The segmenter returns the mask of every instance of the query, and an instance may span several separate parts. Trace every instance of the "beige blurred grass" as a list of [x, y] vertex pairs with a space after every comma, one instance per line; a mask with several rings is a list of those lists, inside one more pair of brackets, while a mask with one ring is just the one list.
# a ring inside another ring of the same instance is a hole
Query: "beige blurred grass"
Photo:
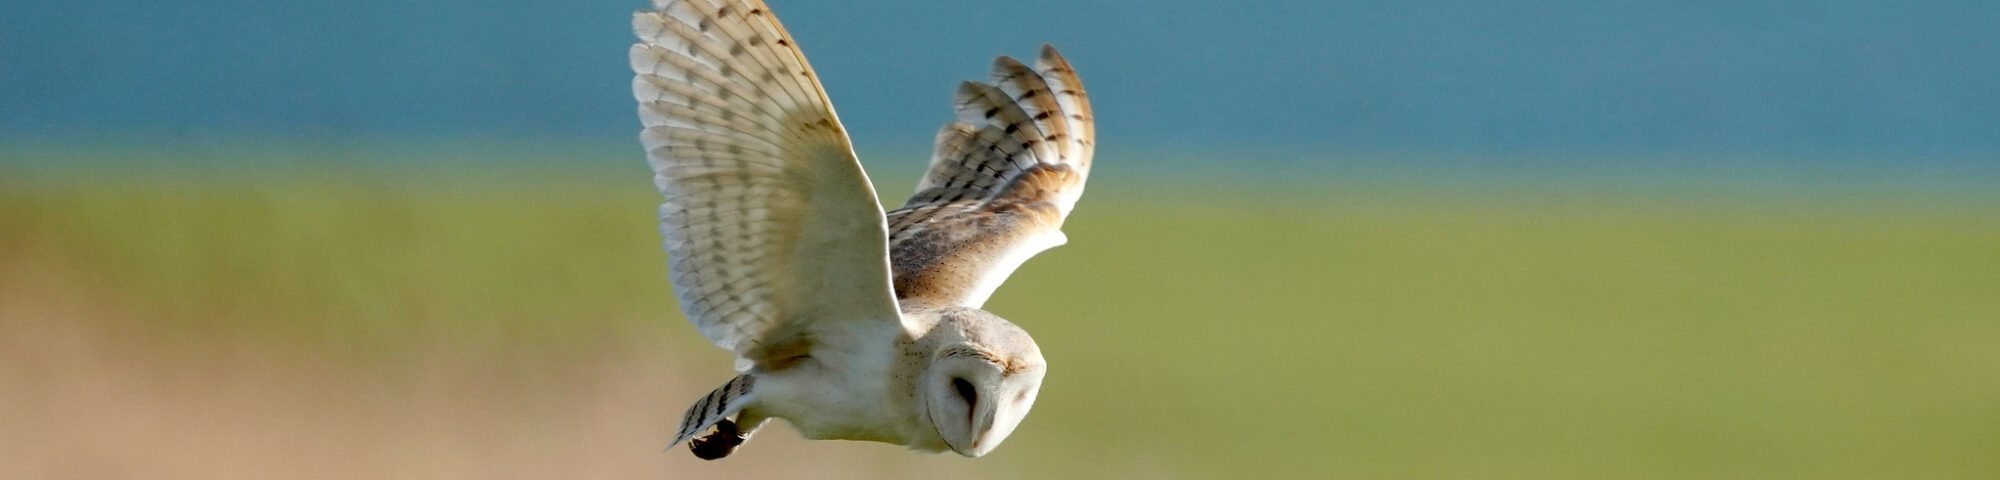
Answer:
[[2000, 204], [1909, 195], [1717, 195], [1520, 186], [1467, 192], [1349, 184], [1338, 190], [1148, 181], [1101, 182], [1069, 226], [1071, 243], [1027, 264], [988, 306], [1033, 331], [1053, 365], [1037, 411], [996, 455], [974, 461], [910, 454], [885, 445], [801, 441], [781, 428], [763, 433], [734, 458], [709, 464], [661, 447], [684, 405], [728, 375], [728, 359], [682, 324], [668, 294], [645, 182], [578, 174], [488, 172], [473, 179], [384, 173], [296, 172], [248, 178], [120, 178], [6, 183], [0, 197], [0, 452], [0, 478], [365, 478], [1030, 477], [1689, 478], [1993, 478], [2000, 470], [2000, 329]]

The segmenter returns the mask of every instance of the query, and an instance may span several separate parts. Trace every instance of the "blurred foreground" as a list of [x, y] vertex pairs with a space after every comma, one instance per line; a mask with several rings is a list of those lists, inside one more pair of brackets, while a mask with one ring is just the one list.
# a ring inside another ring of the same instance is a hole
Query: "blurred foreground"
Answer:
[[[1826, 195], [1722, 195], [1527, 187], [1463, 191], [1359, 185], [1290, 191], [1168, 180], [1098, 179], [1067, 228], [1071, 243], [1028, 262], [986, 307], [1030, 329], [1053, 364], [1037, 409], [1003, 448], [983, 460], [921, 455], [878, 444], [802, 441], [782, 426], [766, 430], [729, 460], [709, 463], [662, 447], [685, 405], [730, 375], [728, 355], [702, 341], [674, 309], [651, 213], [656, 198], [639, 167], [617, 175], [486, 172], [479, 179], [303, 172], [253, 179], [127, 178], [0, 182], [0, 452], [0, 478], [738, 478], [1215, 478], [1219, 477], [1502, 478], [1995, 478], [2000, 470], [2000, 277], [2000, 204], [1984, 199]], [[904, 172], [876, 173], [887, 197], [901, 197]]]

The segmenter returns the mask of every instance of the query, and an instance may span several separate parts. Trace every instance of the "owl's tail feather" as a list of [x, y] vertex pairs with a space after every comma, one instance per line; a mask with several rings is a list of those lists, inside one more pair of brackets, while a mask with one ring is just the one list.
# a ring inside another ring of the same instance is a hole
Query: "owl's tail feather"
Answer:
[[[699, 433], [737, 413], [754, 401], [754, 377], [746, 374], [737, 376], [694, 403], [685, 413], [681, 426], [669, 448], [689, 440]], [[755, 424], [747, 426], [755, 429]]]

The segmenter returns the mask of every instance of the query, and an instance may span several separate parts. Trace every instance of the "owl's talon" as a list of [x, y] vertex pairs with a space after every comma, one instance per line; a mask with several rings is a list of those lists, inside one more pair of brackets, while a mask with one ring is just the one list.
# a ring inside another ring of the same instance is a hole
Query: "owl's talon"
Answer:
[[744, 439], [740, 434], [736, 423], [727, 419], [719, 421], [715, 426], [715, 430], [706, 436], [689, 440], [689, 445], [694, 455], [705, 460], [713, 460], [722, 458], [732, 453], [735, 448], [743, 443]]

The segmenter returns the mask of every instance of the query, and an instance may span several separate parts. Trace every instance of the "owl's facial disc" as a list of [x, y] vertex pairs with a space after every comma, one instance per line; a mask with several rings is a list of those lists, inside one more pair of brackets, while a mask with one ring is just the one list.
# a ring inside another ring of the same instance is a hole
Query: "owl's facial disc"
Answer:
[[1039, 362], [1030, 367], [1009, 369], [1002, 363], [985, 354], [948, 354], [940, 354], [933, 365], [928, 398], [930, 417], [941, 438], [955, 452], [968, 457], [979, 457], [993, 450], [1015, 429], [1033, 405], [1044, 371]]

